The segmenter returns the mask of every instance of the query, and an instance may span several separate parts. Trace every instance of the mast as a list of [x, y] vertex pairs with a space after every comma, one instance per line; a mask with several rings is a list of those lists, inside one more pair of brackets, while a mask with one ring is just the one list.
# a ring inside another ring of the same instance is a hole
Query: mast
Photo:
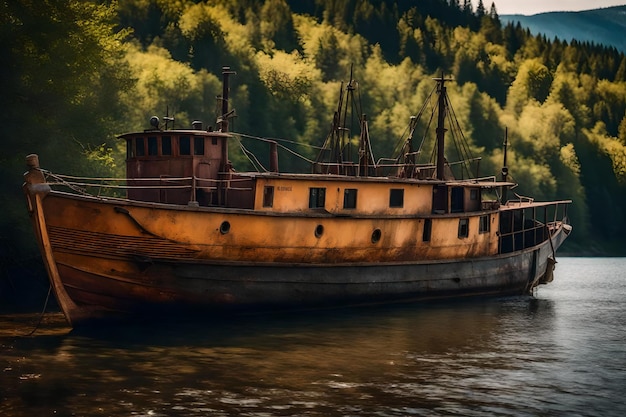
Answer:
[[[505, 183], [508, 179], [507, 153], [508, 141], [508, 126], [505, 130], [505, 137], [503, 145], [503, 165], [501, 173], [503, 183], [504, 181]], [[502, 196], [502, 204], [506, 203], [507, 197], [507, 187], [503, 185], [501, 194]]]
[[231, 68], [225, 65], [222, 69], [223, 83], [221, 104], [222, 104], [221, 112], [221, 116], [219, 119], [220, 128], [222, 132], [228, 132], [228, 120], [232, 114], [229, 110], [229, 76], [232, 74], [236, 74], [236, 72], [229, 69]]
[[[228, 159], [228, 143], [227, 138], [225, 135], [221, 140], [221, 150], [220, 173], [221, 180], [218, 184], [218, 205], [225, 205], [227, 200], [227, 191], [228, 185], [224, 183], [230, 178], [230, 169]], [[228, 132], [228, 120], [234, 112], [234, 110], [229, 110], [229, 76], [237, 73], [229, 69], [231, 68], [225, 65], [222, 69], [223, 82], [221, 115], [218, 121], [221, 132]]]
[[370, 144], [369, 131], [368, 127], [367, 118], [364, 113], [361, 118], [361, 133], [359, 141], [359, 175], [367, 177], [369, 174], [369, 161], [371, 157], [370, 148]]
[[417, 116], [411, 116], [409, 126], [409, 132], [405, 146], [406, 151], [404, 154], [404, 169], [405, 175], [409, 178], [413, 178], [415, 174], [415, 152], [413, 144], [413, 138], [418, 120]]
[[[344, 152], [346, 153], [345, 159], [349, 161], [352, 159], [351, 152], [350, 139], [349, 134], [346, 139], [346, 132], [351, 134], [351, 130], [347, 128], [347, 123], [348, 111], [351, 110], [351, 117], [355, 116], [354, 115], [354, 93], [355, 89], [353, 75], [353, 65], [350, 66], [350, 75], [349, 82], [346, 88], [346, 101], [344, 109], [343, 122], [341, 133], [341, 141], [342, 157]], [[344, 162], [342, 159], [342, 166], [344, 170], [343, 163]], [[349, 126], [352, 127], [352, 124]]]
[[333, 123], [331, 136], [332, 144], [332, 158], [331, 162], [333, 162], [337, 164], [336, 168], [337, 172], [335, 173], [340, 173], [340, 166], [343, 162], [343, 157], [342, 153], [343, 151], [341, 135], [341, 112], [343, 108], [343, 82], [341, 82], [340, 87], [340, 91], [338, 104], [337, 109], [334, 115], [333, 119]]
[[[231, 71], [230, 67], [224, 66], [222, 69], [222, 73], [223, 79], [221, 116], [218, 120], [221, 132], [228, 132], [229, 127], [229, 123], [228, 119], [233, 115], [234, 110], [229, 111], [229, 76], [236, 73], [235, 71]], [[222, 146], [221, 171], [225, 173], [227, 169], [228, 159], [226, 138], [223, 138], [224, 142]]]
[[438, 124], [436, 129], [437, 143], [437, 153], [436, 174], [438, 180], [445, 180], [445, 157], [444, 153], [445, 141], [445, 132], [448, 130], [444, 127], [446, 112], [446, 92], [445, 81], [447, 81], [442, 74], [441, 78], [435, 79], [439, 84], [438, 87], [439, 92], [438, 101]]

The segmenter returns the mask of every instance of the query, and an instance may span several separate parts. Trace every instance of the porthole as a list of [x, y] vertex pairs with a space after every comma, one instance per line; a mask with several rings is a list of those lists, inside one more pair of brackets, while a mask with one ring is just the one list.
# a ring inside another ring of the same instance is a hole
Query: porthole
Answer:
[[324, 229], [323, 225], [320, 224], [316, 226], [315, 231], [315, 235], [318, 239], [319, 238], [323, 235], [324, 231]]
[[222, 222], [219, 229], [221, 234], [225, 234], [229, 233], [230, 229], [230, 223], [227, 221], [223, 221], [225, 222]]
[[380, 229], [376, 229], [372, 232], [371, 239], [372, 243], [376, 243], [380, 240], [382, 233]]

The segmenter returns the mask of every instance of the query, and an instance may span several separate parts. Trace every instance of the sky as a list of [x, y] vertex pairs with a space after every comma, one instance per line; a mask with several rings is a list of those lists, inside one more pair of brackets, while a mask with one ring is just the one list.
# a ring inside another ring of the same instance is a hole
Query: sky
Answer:
[[[626, 5], [626, 0], [482, 0], [488, 12], [493, 1], [495, 4], [498, 15], [515, 14], [530, 15], [553, 11], [575, 11], [595, 9], [619, 5]], [[479, 0], [472, 0], [475, 10]]]

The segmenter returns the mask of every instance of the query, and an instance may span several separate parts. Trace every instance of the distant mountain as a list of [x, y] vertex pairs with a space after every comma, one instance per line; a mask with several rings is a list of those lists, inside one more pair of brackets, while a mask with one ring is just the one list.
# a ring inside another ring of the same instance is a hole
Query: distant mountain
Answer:
[[529, 16], [523, 15], [501, 15], [500, 19], [504, 26], [509, 22], [515, 23], [519, 21], [522, 27], [529, 28], [532, 34], [544, 34], [549, 41], [556, 37], [569, 43], [573, 39], [584, 42], [591, 42], [615, 47], [622, 52], [626, 52], [626, 5], [576, 12], [555, 12], [543, 13]]

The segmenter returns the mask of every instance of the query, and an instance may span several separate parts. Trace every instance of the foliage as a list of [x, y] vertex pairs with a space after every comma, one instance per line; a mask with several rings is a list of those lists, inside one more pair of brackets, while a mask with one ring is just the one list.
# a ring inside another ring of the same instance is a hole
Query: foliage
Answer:
[[179, 62], [172, 59], [170, 53], [165, 49], [156, 45], [151, 45], [144, 51], [137, 43], [128, 47], [126, 58], [135, 78], [135, 87], [123, 96], [128, 105], [127, 124], [126, 129], [133, 130], [145, 128], [150, 115], [168, 115], [175, 118], [174, 125], [180, 127], [191, 126], [191, 122], [201, 115], [214, 113], [215, 109], [215, 97], [221, 93], [221, 83], [215, 75], [209, 73], [205, 70], [194, 71], [188, 63]]
[[[418, 113], [433, 84], [431, 77], [451, 74], [456, 81], [448, 84], [451, 100], [471, 153], [487, 155], [481, 162], [481, 175], [498, 175], [502, 164], [502, 145], [507, 130], [509, 141], [508, 163], [512, 178], [521, 184], [515, 191], [542, 199], [571, 198], [575, 201], [570, 214], [576, 225], [574, 239], [604, 239], [623, 235], [626, 229], [623, 215], [626, 208], [626, 57], [613, 47], [535, 36], [515, 22], [501, 23], [495, 7], [481, 2], [476, 11], [469, 0], [374, 1], [334, 0], [133, 0], [105, 1], [51, 0], [42, 2], [0, 2], [0, 83], [3, 93], [0, 134], [8, 153], [0, 154], [1, 187], [9, 197], [5, 219], [0, 226], [3, 235], [22, 235], [26, 223], [18, 187], [25, 154], [38, 151], [46, 168], [76, 172], [120, 173], [124, 156], [114, 136], [122, 131], [144, 128], [150, 115], [174, 115], [178, 127], [200, 118], [211, 124], [217, 118], [221, 66], [230, 66], [238, 75], [232, 78], [231, 103], [238, 116], [230, 122], [232, 129], [248, 135], [289, 139], [289, 147], [311, 159], [329, 131], [341, 84], [353, 76], [360, 88], [356, 91], [357, 112], [367, 114], [375, 159], [391, 156], [406, 133], [410, 117]], [[302, 170], [309, 169], [287, 154], [281, 153], [281, 169]], [[246, 161], [234, 145], [231, 155], [236, 167], [245, 168]], [[267, 148], [242, 140], [244, 145], [266, 159]], [[358, 126], [351, 125], [350, 138], [358, 138]], [[415, 137], [424, 133], [425, 125], [419, 125]]]
[[[4, 198], [4, 215], [0, 221], [0, 233], [4, 241], [28, 251], [34, 245], [19, 185], [24, 167], [25, 154], [37, 152], [46, 168], [54, 170], [70, 170], [76, 174], [94, 172], [99, 163], [88, 159], [83, 151], [102, 144], [113, 149], [114, 135], [123, 121], [124, 106], [119, 96], [132, 85], [130, 72], [123, 59], [129, 30], [116, 28], [116, 13], [115, 4], [66, 0], [50, 0], [45, 2], [25, 1], [0, 2], [0, 87], [3, 97], [0, 113], [0, 135], [5, 151], [0, 153], [0, 185]], [[0, 248], [0, 259], [5, 249]]]

